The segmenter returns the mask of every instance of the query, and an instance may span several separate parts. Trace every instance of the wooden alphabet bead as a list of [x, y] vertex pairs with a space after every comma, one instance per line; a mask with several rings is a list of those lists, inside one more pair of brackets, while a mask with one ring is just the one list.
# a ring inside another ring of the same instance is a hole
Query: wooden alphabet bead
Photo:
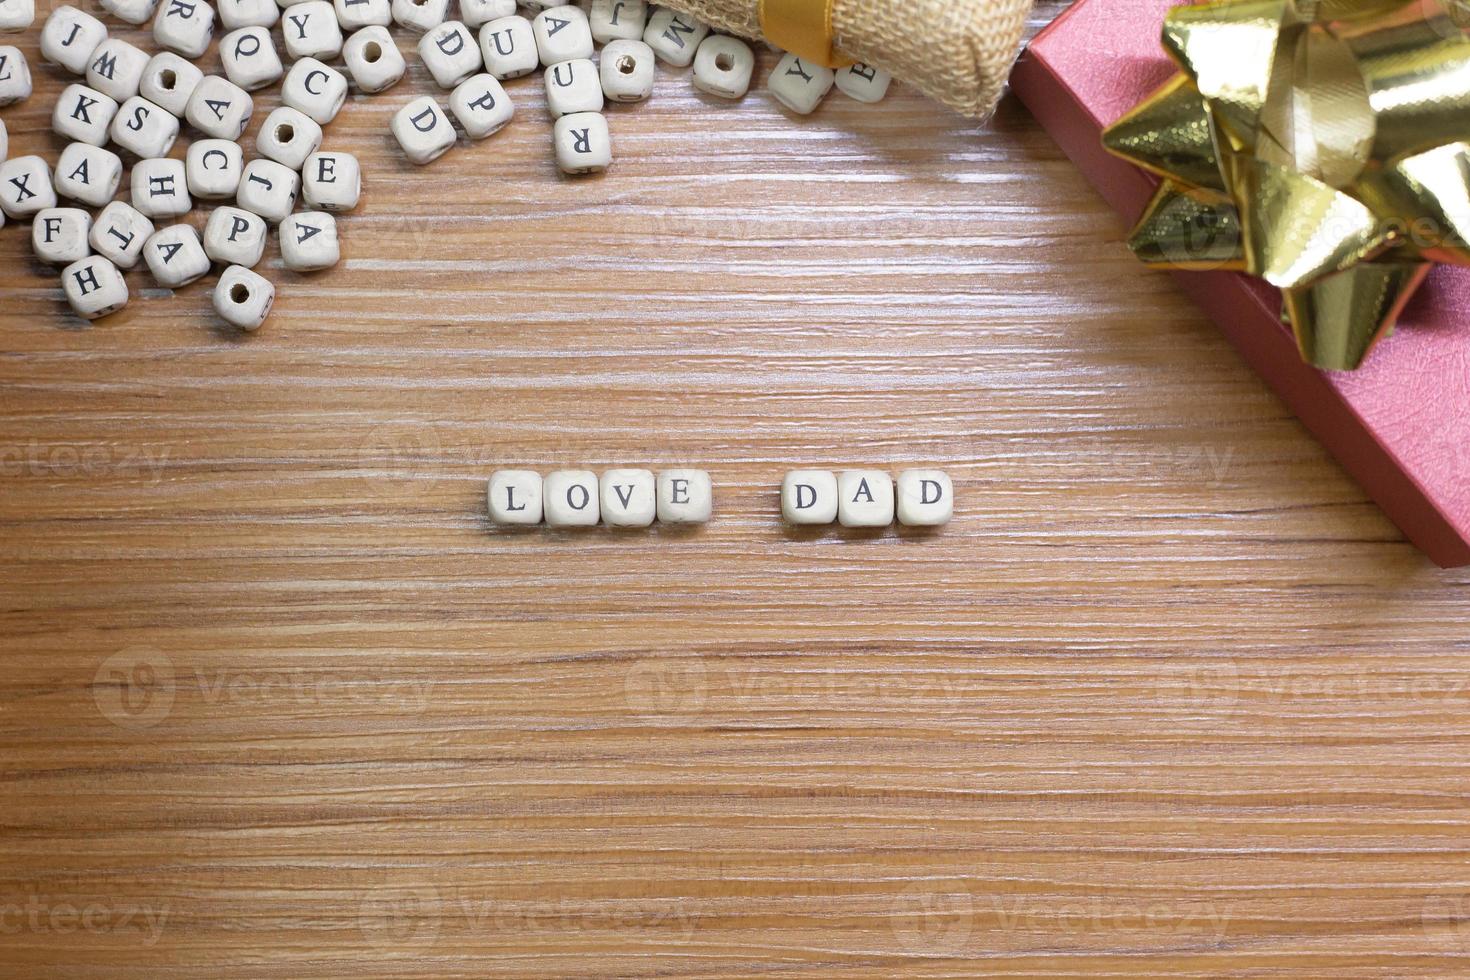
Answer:
[[406, 66], [404, 59], [387, 28], [379, 26], [370, 26], [357, 31], [345, 42], [343, 56], [348, 73], [360, 91], [369, 94], [381, 92], [398, 83], [405, 74]]
[[736, 38], [712, 34], [701, 43], [694, 58], [693, 83], [695, 87], [711, 95], [732, 100], [741, 98], [748, 92], [755, 65], [755, 57], [749, 46]]
[[144, 244], [156, 229], [151, 221], [128, 204], [121, 201], [113, 201], [98, 214], [89, 233], [89, 242], [94, 251], [106, 258], [120, 269], [131, 269], [138, 263]]
[[804, 60], [787, 52], [777, 64], [768, 81], [768, 89], [777, 100], [793, 112], [803, 115], [813, 112], [829, 92], [834, 84], [834, 72], [830, 69]]
[[207, 200], [221, 200], [235, 197], [243, 174], [243, 152], [237, 142], [220, 139], [206, 139], [191, 143], [186, 154], [186, 172], [188, 188], [192, 196]]
[[131, 197], [134, 208], [150, 219], [173, 219], [187, 214], [193, 207], [187, 188], [186, 164], [182, 160], [167, 158], [140, 160], [131, 171]]
[[0, 0], [0, 33], [17, 33], [25, 30], [31, 26], [35, 17], [35, 5], [34, 0]]
[[310, 57], [325, 61], [334, 58], [341, 52], [344, 40], [333, 6], [325, 0], [307, 0], [307, 2], [295, 4], [284, 10], [281, 25], [283, 41], [292, 61]]
[[18, 48], [11, 46], [0, 46], [0, 107], [24, 101], [32, 94], [32, 80], [28, 64], [24, 55]]
[[253, 159], [245, 165], [235, 199], [239, 206], [258, 215], [271, 224], [279, 223], [291, 212], [298, 198], [300, 186], [300, 175], [287, 166], [269, 159]]
[[195, 88], [188, 101], [185, 113], [186, 120], [204, 135], [217, 139], [238, 140], [245, 130], [253, 113], [253, 101], [250, 95], [230, 81], [220, 76], [206, 75]]
[[500, 470], [491, 475], [487, 489], [487, 506], [492, 521], [497, 525], [518, 526], [541, 524], [543, 516], [543, 478], [537, 473], [532, 471]]
[[431, 97], [422, 97], [411, 102], [396, 113], [389, 127], [410, 161], [423, 166], [443, 155], [456, 141], [455, 132], [447, 117]]
[[610, 134], [605, 117], [595, 111], [565, 115], [557, 119], [553, 129], [557, 164], [564, 173], [571, 175], [582, 175], [604, 171], [611, 165], [612, 153]]
[[657, 478], [657, 516], [660, 523], [677, 524], [708, 524], [712, 514], [712, 480], [706, 471], [694, 469], [675, 469], [660, 471]]
[[460, 5], [461, 19], [467, 27], [477, 30], [491, 21], [516, 14], [516, 0], [461, 0]]
[[140, 96], [133, 96], [124, 102], [113, 119], [108, 131], [112, 142], [141, 158], [154, 158], [166, 156], [178, 136], [179, 120], [171, 114]]
[[51, 130], [68, 140], [102, 146], [107, 140], [109, 127], [120, 105], [110, 97], [83, 84], [75, 83], [64, 88], [53, 109]]
[[649, 98], [653, 90], [655, 74], [655, 56], [652, 49], [642, 40], [618, 39], [607, 44], [601, 53], [600, 66], [600, 79], [603, 92], [609, 101], [620, 103], [640, 102]]
[[72, 6], [66, 5], [57, 8], [47, 19], [41, 32], [40, 47], [43, 60], [56, 65], [75, 75], [83, 75], [91, 63], [93, 51], [107, 38], [107, 29], [99, 19]]
[[266, 279], [250, 270], [239, 266], [230, 266], [222, 275], [213, 293], [213, 306], [218, 315], [228, 323], [244, 331], [253, 332], [261, 326], [270, 314], [275, 298], [275, 287]]
[[369, 26], [389, 26], [392, 22], [390, 0], [334, 0], [334, 7], [339, 25], [344, 32], [354, 32]]
[[838, 90], [857, 101], [867, 104], [879, 103], [886, 95], [891, 83], [891, 76], [886, 72], [868, 65], [859, 63], [837, 71], [835, 75], [835, 85]]
[[205, 0], [163, 0], [154, 19], [153, 30], [155, 39], [160, 46], [191, 60], [201, 58], [208, 49], [213, 35], [215, 11]]
[[951, 480], [945, 472], [935, 469], [911, 469], [900, 472], [897, 481], [897, 516], [900, 523], [906, 526], [928, 527], [945, 525], [951, 520], [953, 512], [953, 488]]
[[99, 208], [112, 200], [120, 184], [123, 168], [121, 159], [112, 151], [89, 144], [74, 143], [68, 145], [61, 153], [54, 176], [54, 188], [58, 194], [80, 203]]
[[596, 43], [606, 44], [619, 40], [641, 40], [647, 25], [648, 5], [644, 0], [592, 0], [588, 17], [590, 30]]
[[548, 67], [567, 61], [592, 58], [595, 51], [594, 43], [586, 14], [576, 6], [564, 6], [544, 10], [533, 19], [532, 25], [538, 53], [541, 64]]
[[138, 94], [142, 78], [150, 59], [145, 52], [121, 39], [108, 37], [98, 44], [91, 57], [86, 73], [86, 82], [89, 87], [106, 95], [120, 103]]
[[82, 259], [66, 267], [61, 275], [64, 294], [74, 312], [88, 320], [97, 319], [126, 307], [129, 297], [128, 289], [122, 274], [113, 263], [103, 256], [94, 255]]
[[573, 113], [590, 112], [601, 112], [604, 107], [604, 98], [598, 68], [590, 59], [578, 59], [555, 64], [546, 69], [545, 78], [547, 105], [554, 119]]
[[8, 133], [3, 119], [0, 119], [0, 162], [3, 162], [8, 156]]
[[216, 0], [217, 12], [220, 23], [227, 31], [248, 27], [272, 28], [278, 21], [280, 16], [280, 6], [273, 0]]
[[144, 24], [153, 16], [158, 0], [100, 0], [100, 5], [103, 10], [123, 21], [135, 26]]
[[483, 63], [478, 43], [467, 26], [457, 21], [447, 21], [428, 29], [419, 41], [418, 54], [438, 86], [450, 90], [481, 70]]
[[203, 72], [191, 62], [172, 52], [159, 52], [150, 59], [140, 83], [139, 95], [177, 117], [183, 117], [190, 97], [203, 77]]
[[88, 237], [91, 225], [91, 216], [87, 211], [76, 208], [52, 207], [39, 212], [35, 215], [32, 226], [32, 246], [36, 257], [43, 262], [55, 265], [66, 265], [80, 260], [91, 253]]
[[488, 72], [502, 81], [528, 75], [541, 66], [533, 29], [529, 20], [519, 16], [508, 16], [488, 22], [481, 28], [479, 39], [484, 63]]
[[846, 470], [839, 473], [838, 484], [839, 500], [838, 519], [841, 525], [847, 527], [883, 527], [893, 523], [895, 514], [894, 486], [891, 476], [884, 471], [870, 470]]
[[256, 150], [263, 157], [280, 163], [288, 169], [299, 172], [304, 165], [306, 159], [319, 148], [323, 137], [322, 127], [303, 113], [287, 106], [281, 106], [270, 113], [263, 122], [256, 138]]
[[345, 212], [356, 208], [360, 199], [361, 175], [358, 161], [352, 154], [334, 151], [313, 153], [307, 160], [302, 170], [302, 199], [307, 206], [320, 211]]
[[672, 66], [681, 68], [688, 67], [693, 61], [697, 48], [710, 32], [709, 26], [691, 17], [665, 8], [658, 8], [650, 17], [642, 39], [652, 48], [659, 59]]
[[321, 126], [325, 126], [335, 118], [345, 102], [348, 86], [346, 75], [314, 58], [297, 60], [286, 75], [281, 91], [282, 104], [299, 111]]
[[222, 206], [211, 212], [205, 227], [203, 247], [208, 257], [216, 262], [252, 268], [260, 262], [264, 252], [268, 231], [265, 221], [257, 215], [241, 208]]
[[783, 519], [793, 525], [824, 525], [833, 523], [837, 518], [839, 509], [838, 480], [834, 472], [822, 470], [799, 470], [788, 472], [784, 478], [781, 494]]
[[0, 164], [0, 209], [10, 218], [21, 219], [57, 205], [57, 196], [52, 181], [51, 170], [43, 158], [32, 154], [11, 159]]
[[334, 217], [325, 211], [295, 213], [283, 220], [279, 227], [279, 237], [282, 260], [287, 269], [300, 272], [322, 270], [336, 265], [340, 259], [340, 246]]
[[423, 33], [446, 20], [448, 15], [449, 0], [392, 0], [391, 11], [394, 22], [411, 31]]
[[652, 524], [656, 515], [656, 481], [652, 471], [641, 469], [613, 469], [603, 473], [600, 482], [602, 521], [610, 527], [646, 527]]
[[596, 525], [600, 518], [600, 497], [598, 476], [590, 471], [558, 470], [551, 473], [545, 478], [543, 499], [544, 515], [547, 525], [553, 527], [583, 527]]
[[284, 67], [272, 41], [270, 29], [262, 27], [247, 27], [232, 31], [220, 39], [219, 56], [226, 78], [246, 91], [254, 91], [276, 82], [284, 73]]
[[195, 229], [187, 224], [175, 224], [156, 231], [145, 243], [143, 257], [153, 277], [161, 288], [178, 289], [202, 277], [211, 270], [211, 262]]
[[450, 111], [470, 139], [477, 140], [486, 138], [503, 128], [512, 119], [515, 110], [512, 101], [505, 92], [501, 84], [493, 75], [482, 73], [470, 78], [457, 87], [451, 95], [449, 102]]

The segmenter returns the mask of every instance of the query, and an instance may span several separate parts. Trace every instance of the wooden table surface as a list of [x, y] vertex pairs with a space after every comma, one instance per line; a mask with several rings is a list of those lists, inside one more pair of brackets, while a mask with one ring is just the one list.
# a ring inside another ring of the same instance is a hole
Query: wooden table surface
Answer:
[[[7, 978], [1275, 976], [1470, 976], [1470, 573], [1438, 571], [1416, 553], [1169, 282], [1131, 259], [1116, 219], [1014, 100], [983, 130], [899, 89], [878, 109], [834, 98], [809, 121], [782, 115], [763, 91], [732, 107], [695, 95], [682, 74], [662, 72], [653, 102], [611, 112], [618, 162], [601, 180], [557, 177], [538, 81], [511, 85], [520, 113], [505, 134], [415, 169], [389, 145], [388, 116], [429, 84], [416, 62], [410, 82], [376, 99], [353, 98], [326, 140], [363, 158], [366, 202], [342, 222], [347, 260], [325, 275], [289, 275], [269, 252], [279, 306], [258, 335], [236, 335], [209, 316], [207, 281], [168, 296], [134, 273], [132, 306], [91, 326], [63, 314], [54, 273], [30, 258], [27, 225], [0, 230], [0, 617], [4, 827], [0, 837], [0, 974]], [[482, 494], [495, 467], [705, 466], [717, 481], [717, 519], [700, 531], [502, 533], [488, 524]], [[777, 486], [789, 467], [940, 465], [956, 478], [958, 516], [941, 534], [792, 532], [778, 521]], [[4, 112], [14, 153], [60, 149], [46, 122], [62, 77], [38, 66], [36, 96]]]

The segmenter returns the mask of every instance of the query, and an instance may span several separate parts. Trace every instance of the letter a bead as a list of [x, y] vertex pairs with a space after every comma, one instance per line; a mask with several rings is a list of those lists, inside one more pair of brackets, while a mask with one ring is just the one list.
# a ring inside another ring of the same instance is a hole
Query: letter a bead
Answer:
[[785, 520], [792, 525], [820, 525], [831, 524], [838, 517], [838, 480], [833, 472], [818, 470], [798, 470], [787, 473], [782, 486], [782, 513]]
[[531, 471], [501, 470], [492, 474], [487, 490], [487, 504], [492, 521], [499, 525], [536, 525], [541, 523], [543, 516], [543, 479], [538, 473]]
[[581, 527], [597, 525], [600, 518], [599, 495], [599, 483], [597, 475], [589, 471], [559, 470], [547, 475], [544, 486], [544, 511], [546, 523], [552, 527]]
[[947, 524], [951, 519], [953, 512], [953, 487], [949, 476], [942, 471], [933, 469], [913, 469], [900, 472], [897, 482], [897, 514], [899, 522], [906, 526], [931, 527]]
[[894, 519], [894, 490], [892, 478], [887, 472], [875, 470], [847, 470], [840, 473], [838, 482], [839, 500], [838, 520], [844, 527], [882, 527], [892, 524]]

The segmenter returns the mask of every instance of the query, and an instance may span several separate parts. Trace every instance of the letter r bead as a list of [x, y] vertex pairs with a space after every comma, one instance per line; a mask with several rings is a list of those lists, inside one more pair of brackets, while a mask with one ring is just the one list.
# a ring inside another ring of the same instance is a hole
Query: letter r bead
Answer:
[[492, 474], [487, 491], [487, 502], [491, 520], [498, 525], [514, 526], [539, 525], [543, 517], [543, 479], [537, 472], [528, 471], [500, 470]]

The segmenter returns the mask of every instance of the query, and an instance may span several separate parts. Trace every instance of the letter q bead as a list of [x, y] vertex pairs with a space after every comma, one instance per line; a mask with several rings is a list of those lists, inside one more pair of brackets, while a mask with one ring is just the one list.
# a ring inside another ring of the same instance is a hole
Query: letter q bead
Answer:
[[591, 471], [559, 470], [551, 473], [545, 478], [543, 502], [546, 523], [552, 527], [581, 527], [597, 525], [600, 518], [598, 476]]
[[616, 469], [603, 472], [600, 482], [602, 521], [610, 527], [649, 527], [653, 522], [657, 513], [655, 476], [651, 471], [642, 469]]
[[539, 525], [543, 518], [543, 479], [538, 473], [531, 471], [501, 470], [492, 474], [487, 489], [487, 504], [491, 519], [495, 524], [512, 526]]
[[897, 514], [899, 522], [905, 526], [926, 527], [943, 526], [951, 520], [953, 512], [953, 486], [948, 474], [936, 469], [912, 469], [899, 472], [897, 483]]

